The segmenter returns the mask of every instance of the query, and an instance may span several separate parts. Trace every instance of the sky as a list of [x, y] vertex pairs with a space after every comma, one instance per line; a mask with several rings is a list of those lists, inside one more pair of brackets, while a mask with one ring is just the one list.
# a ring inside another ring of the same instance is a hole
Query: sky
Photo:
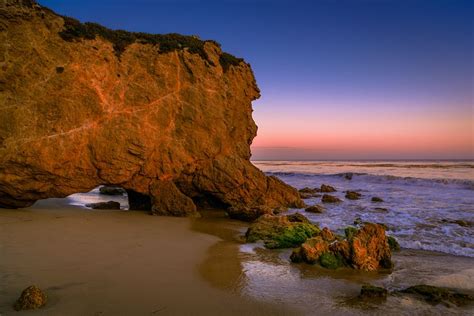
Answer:
[[174, 0], [79, 0], [40, 0], [39, 2], [61, 14], [74, 17], [84, 22], [89, 21], [97, 22], [111, 28], [154, 33], [181, 33], [218, 41], [224, 50], [245, 60], [251, 64], [263, 96], [253, 103], [254, 111], [253, 116], [260, 130], [252, 145], [253, 160], [390, 159], [474, 159], [474, 90], [473, 33], [474, 1], [450, 0], [317, 0], [310, 1], [284, 0]]

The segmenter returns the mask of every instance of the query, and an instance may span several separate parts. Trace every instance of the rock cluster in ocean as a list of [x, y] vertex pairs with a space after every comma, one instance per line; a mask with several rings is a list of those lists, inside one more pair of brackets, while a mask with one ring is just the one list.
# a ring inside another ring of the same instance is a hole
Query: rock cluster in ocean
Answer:
[[158, 35], [113, 31], [94, 23], [83, 23], [57, 14], [33, 1], [7, 0], [0, 3], [0, 92], [0, 208], [17, 208], [31, 206], [36, 200], [54, 197], [64, 197], [77, 192], [87, 192], [100, 185], [118, 186], [126, 189], [131, 207], [151, 210], [155, 214], [184, 216], [195, 215], [199, 206], [209, 207], [232, 208], [234, 214], [263, 206], [270, 209], [304, 206], [296, 190], [274, 177], [268, 177], [250, 163], [250, 145], [258, 130], [252, 118], [252, 101], [260, 96], [252, 70], [244, 61], [222, 51], [215, 41], [203, 41], [196, 37], [171, 34]]

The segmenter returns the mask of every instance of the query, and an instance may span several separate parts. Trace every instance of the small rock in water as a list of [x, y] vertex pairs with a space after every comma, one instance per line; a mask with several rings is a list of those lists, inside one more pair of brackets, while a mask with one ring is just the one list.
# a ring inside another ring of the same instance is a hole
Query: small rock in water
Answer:
[[40, 308], [45, 305], [47, 301], [47, 297], [45, 293], [35, 285], [31, 285], [23, 291], [13, 307], [16, 311], [25, 310], [36, 309]]
[[420, 298], [431, 304], [436, 304], [443, 303], [448, 306], [451, 304], [453, 304], [457, 306], [461, 306], [471, 304], [474, 302], [474, 297], [471, 295], [459, 292], [459, 291], [452, 289], [427, 285], [415, 285], [417, 286], [412, 286], [404, 290], [400, 291], [401, 293], [412, 294], [419, 298]]
[[305, 209], [306, 212], [315, 213], [322, 213], [324, 212], [324, 208], [320, 205], [314, 205], [312, 206], [311, 206]]
[[302, 189], [301, 189], [298, 191], [301, 198], [304, 199], [306, 199], [322, 196], [319, 194], [320, 190], [319, 188], [310, 188], [306, 187]]
[[356, 200], [360, 199], [361, 195], [360, 193], [353, 191], [347, 191], [345, 197], [348, 199], [352, 200]]
[[388, 292], [385, 288], [369, 285], [363, 285], [360, 292], [359, 297], [360, 298], [365, 300], [380, 299], [384, 300], [387, 298]]
[[328, 193], [335, 192], [338, 191], [333, 187], [329, 185], [322, 184], [320, 188], [320, 192], [324, 193]]
[[386, 208], [377, 207], [373, 209], [376, 211], [381, 212], [388, 212], [388, 209]]
[[346, 173], [345, 175], [344, 173], [344, 178], [347, 180], [352, 180], [353, 174], [351, 173]]
[[456, 224], [462, 227], [472, 227], [473, 225], [473, 223], [465, 220], [451, 220], [443, 219], [441, 222], [445, 223]]
[[107, 209], [109, 210], [120, 209], [120, 203], [118, 202], [113, 201], [109, 201], [107, 202], [91, 203], [84, 205], [87, 207], [94, 209]]
[[99, 190], [100, 194], [107, 195], [122, 195], [126, 193], [126, 192], [123, 188], [119, 187], [111, 186], [101, 186]]
[[379, 202], [384, 202], [384, 200], [382, 198], [378, 197], [372, 197], [371, 201], [374, 202], [378, 203]]
[[322, 198], [322, 202], [325, 203], [334, 203], [343, 202], [340, 199], [334, 196], [328, 194], [324, 194]]

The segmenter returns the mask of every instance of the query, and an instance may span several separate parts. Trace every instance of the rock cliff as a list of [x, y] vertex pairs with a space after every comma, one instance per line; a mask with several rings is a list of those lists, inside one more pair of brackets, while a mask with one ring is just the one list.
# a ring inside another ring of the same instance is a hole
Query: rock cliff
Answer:
[[83, 23], [59, 15], [31, 0], [4, 0], [0, 5], [0, 208], [28, 207], [40, 199], [65, 196], [79, 192], [86, 192], [101, 184], [120, 186], [128, 191], [131, 207], [150, 209], [156, 214], [187, 215], [196, 214], [196, 207], [205, 206], [242, 208], [263, 205], [272, 208], [303, 205], [296, 190], [273, 177], [267, 177], [250, 163], [250, 145], [258, 130], [252, 118], [251, 102], [260, 96], [250, 65], [241, 60], [223, 52], [215, 41], [203, 41], [196, 37], [175, 34], [159, 35], [113, 31], [94, 23]]

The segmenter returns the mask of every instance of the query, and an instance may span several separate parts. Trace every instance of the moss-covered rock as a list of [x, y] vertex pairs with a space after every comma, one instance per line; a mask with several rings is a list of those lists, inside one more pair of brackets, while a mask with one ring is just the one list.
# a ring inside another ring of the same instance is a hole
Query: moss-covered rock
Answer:
[[387, 240], [391, 251], [399, 251], [401, 248], [398, 242], [394, 237], [388, 235]]
[[336, 269], [344, 266], [344, 260], [337, 253], [337, 255], [331, 252], [324, 252], [319, 258], [319, 262], [322, 267], [329, 269]]
[[411, 294], [426, 301], [427, 302], [433, 304], [445, 303], [446, 305], [453, 304], [457, 306], [461, 306], [470, 304], [474, 303], [474, 297], [468, 294], [462, 293], [456, 290], [441, 287], [437, 287], [428, 285], [416, 285], [408, 288], [399, 292], [404, 293]]
[[359, 230], [355, 227], [353, 226], [349, 226], [344, 229], [345, 236], [347, 240], [352, 240], [354, 236], [358, 231]]
[[255, 242], [259, 240], [264, 241], [266, 247], [271, 249], [276, 248], [290, 248], [298, 246], [305, 242], [309, 238], [320, 232], [319, 228], [313, 224], [309, 223], [309, 221], [305, 222], [298, 221], [294, 222], [290, 221], [287, 216], [279, 216], [263, 215], [252, 224], [247, 231], [246, 236], [247, 242]]
[[347, 227], [345, 230], [346, 239], [338, 238], [328, 228], [324, 228], [318, 235], [307, 240], [302, 244], [300, 248], [294, 250], [291, 256], [292, 262], [299, 262], [303, 261], [310, 264], [318, 263], [322, 266], [331, 269], [347, 266], [357, 269], [368, 271], [377, 270], [381, 268], [391, 268], [393, 265], [391, 261], [391, 253], [383, 226], [371, 223], [367, 223], [360, 229], [353, 227]]

